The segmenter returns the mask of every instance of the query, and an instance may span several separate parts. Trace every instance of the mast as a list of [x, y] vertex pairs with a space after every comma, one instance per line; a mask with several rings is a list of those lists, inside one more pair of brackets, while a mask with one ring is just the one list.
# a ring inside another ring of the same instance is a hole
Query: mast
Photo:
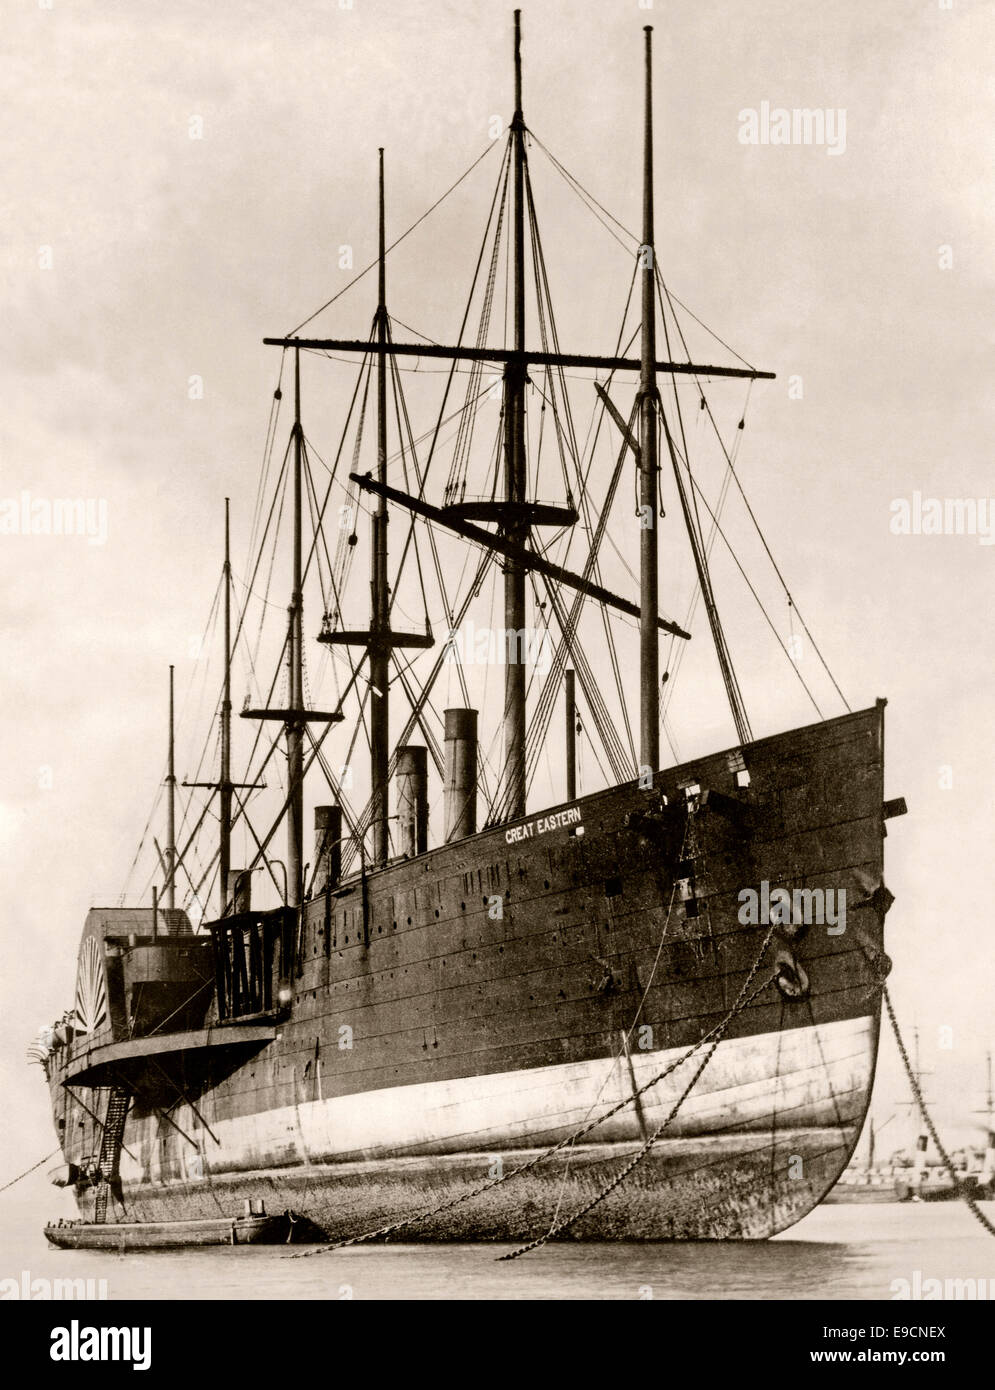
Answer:
[[[304, 894], [303, 874], [304, 828], [303, 822], [304, 730], [308, 722], [332, 723], [343, 720], [341, 711], [325, 712], [307, 709], [304, 703], [303, 676], [302, 480], [304, 439], [301, 419], [300, 348], [295, 339], [289, 345], [294, 349], [294, 423], [292, 432], [293, 450], [293, 555], [292, 592], [286, 648], [288, 683], [288, 699], [285, 708], [246, 708], [241, 711], [241, 718], [281, 721], [286, 731], [289, 785], [285, 806], [288, 824], [288, 844], [286, 870], [286, 905], [292, 908], [300, 908]], [[253, 863], [265, 858], [265, 847], [261, 846]], [[251, 788], [265, 784], [250, 783]], [[230, 783], [230, 787], [247, 785]]]
[[567, 668], [564, 673], [565, 681], [566, 766], [566, 797], [568, 801], [576, 800], [576, 714], [575, 671], [571, 668]]
[[[519, 562], [510, 559], [506, 564], [504, 589], [507, 656], [505, 667], [504, 748], [508, 819], [514, 819], [526, 813], [526, 677], [522, 633], [526, 623], [526, 570]], [[505, 496], [508, 507], [505, 531], [507, 538], [520, 546], [528, 545], [529, 521], [526, 505], [527, 471], [525, 452], [525, 389], [528, 366], [521, 355], [506, 365], [504, 392], [505, 424]], [[511, 127], [514, 199], [513, 220], [513, 313], [514, 349], [517, 355], [525, 352], [525, 284], [524, 203], [525, 131], [522, 104], [521, 10], [514, 10], [514, 62], [515, 108]]]
[[169, 666], [169, 726], [167, 792], [167, 840], [165, 853], [166, 865], [166, 907], [170, 910], [175, 909], [175, 880], [176, 858], [175, 817], [175, 788], [176, 784], [174, 760], [174, 665]]
[[[225, 916], [229, 901], [229, 880], [231, 868], [231, 837], [233, 794], [236, 788], [251, 790], [264, 788], [266, 784], [257, 780], [249, 782], [234, 782], [231, 777], [231, 683], [232, 661], [231, 626], [231, 578], [229, 513], [230, 499], [225, 497], [225, 536], [223, 577], [224, 599], [224, 671], [220, 718], [220, 767], [217, 781], [184, 781], [182, 786], [209, 790], [219, 794], [219, 917]], [[245, 712], [246, 717], [287, 717], [288, 711], [264, 712]]]
[[993, 1090], [992, 1052], [989, 1048], [986, 1053], [986, 1102], [984, 1110], [972, 1112], [984, 1114], [986, 1118], [986, 1131], [990, 1144], [995, 1134], [995, 1094]]
[[987, 1067], [986, 1115], [986, 1142], [979, 1183], [986, 1187], [988, 1196], [992, 1196], [992, 1186], [995, 1179], [995, 1126], [993, 1126], [993, 1109], [992, 1070], [992, 1052], [989, 1048], [986, 1055]]
[[[434, 641], [428, 629], [423, 635], [392, 630], [388, 576], [388, 502], [391, 491], [386, 484], [387, 464], [388, 360], [393, 354], [386, 300], [386, 255], [384, 149], [379, 148], [379, 187], [378, 302], [374, 320], [375, 340], [364, 349], [377, 355], [377, 476], [367, 474], [363, 481], [378, 492], [378, 503], [371, 519], [370, 623], [367, 630], [342, 630], [331, 627], [328, 613], [318, 640], [323, 643], [365, 646], [370, 666], [370, 734], [371, 768], [370, 822], [374, 833], [373, 866], [384, 867], [390, 855], [388, 803], [389, 751], [389, 692], [391, 652], [397, 648], [430, 649]], [[340, 712], [325, 718], [342, 719]]]
[[639, 406], [640, 436], [639, 475], [640, 531], [640, 753], [641, 773], [648, 769], [654, 774], [659, 768], [659, 665], [657, 627], [658, 597], [658, 547], [656, 525], [656, 497], [658, 484], [655, 301], [652, 113], [652, 26], [645, 26], [645, 99], [642, 245], [639, 251], [642, 280], [642, 319]]
[[220, 891], [220, 915], [224, 915], [227, 899], [230, 863], [232, 790], [231, 770], [231, 587], [229, 499], [225, 498], [224, 557], [223, 577], [224, 597], [224, 670], [221, 721], [220, 775], [219, 784], [220, 840], [219, 869]]
[[[371, 632], [370, 658], [371, 702], [371, 783], [375, 865], [384, 865], [389, 857], [388, 818], [389, 714], [389, 670], [390, 648], [387, 638], [389, 623], [389, 594], [387, 578], [387, 531], [388, 519], [386, 498], [381, 495], [372, 519]], [[378, 304], [376, 313], [377, 357], [377, 477], [382, 486], [387, 484], [387, 335], [384, 162], [384, 150], [379, 148], [379, 219]]]
[[[392, 339], [386, 307], [383, 150], [380, 154], [379, 301], [370, 340], [266, 336], [263, 343], [284, 348], [357, 353], [378, 364], [378, 476], [350, 474], [350, 481], [379, 497], [371, 522], [371, 619], [368, 630], [340, 629], [338, 616], [326, 613], [319, 642], [365, 647], [370, 664], [371, 706], [371, 818], [375, 835], [375, 863], [384, 864], [389, 853], [387, 807], [389, 660], [394, 647], [431, 647], [432, 636], [396, 633], [390, 627], [390, 592], [387, 580], [387, 503], [393, 503], [445, 526], [503, 556], [506, 658], [502, 733], [504, 758], [497, 818], [519, 819], [526, 810], [526, 680], [524, 642], [527, 615], [526, 578], [530, 571], [546, 575], [640, 619], [641, 761], [655, 772], [659, 766], [659, 664], [657, 632], [660, 628], [686, 640], [690, 634], [659, 616], [655, 518], [659, 468], [656, 437], [660, 410], [656, 371], [755, 379], [774, 376], [747, 366], [710, 366], [692, 362], [656, 361], [652, 163], [651, 28], [645, 29], [646, 64], [643, 245], [641, 249], [642, 339], [640, 358], [581, 355], [526, 347], [525, 277], [527, 198], [528, 171], [522, 89], [521, 10], [514, 11], [514, 113], [509, 129], [511, 200], [513, 345], [401, 343]], [[640, 372], [639, 408], [641, 441], [638, 447], [639, 496], [647, 522], [640, 539], [641, 592], [639, 607], [550, 562], [529, 543], [533, 526], [575, 524], [576, 510], [528, 501], [525, 392], [532, 365], [560, 368], [578, 366]], [[502, 367], [504, 485], [498, 497], [437, 508], [386, 485], [387, 359], [400, 356], [432, 357], [458, 361], [489, 362]], [[279, 711], [243, 711], [249, 717], [275, 718]], [[493, 531], [471, 523], [482, 520], [496, 524]]]
[[303, 706], [302, 573], [302, 433], [300, 387], [300, 359], [298, 348], [294, 355], [295, 383], [293, 504], [293, 570], [288, 643], [289, 715], [286, 726], [288, 754], [288, 906], [299, 907], [303, 896], [303, 740], [304, 726], [301, 717]]

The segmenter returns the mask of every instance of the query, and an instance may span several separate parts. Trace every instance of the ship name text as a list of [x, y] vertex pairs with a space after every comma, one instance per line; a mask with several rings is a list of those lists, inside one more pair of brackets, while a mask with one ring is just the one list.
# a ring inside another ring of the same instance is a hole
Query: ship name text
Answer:
[[508, 844], [521, 842], [551, 831], [577, 824], [582, 820], [581, 810], [575, 806], [547, 816], [541, 817], [507, 828], [505, 837]]

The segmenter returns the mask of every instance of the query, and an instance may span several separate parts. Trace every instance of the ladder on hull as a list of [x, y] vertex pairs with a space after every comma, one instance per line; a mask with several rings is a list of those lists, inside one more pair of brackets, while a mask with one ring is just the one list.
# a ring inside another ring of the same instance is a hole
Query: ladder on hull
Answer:
[[103, 1224], [106, 1220], [108, 1198], [112, 1185], [117, 1182], [124, 1129], [132, 1095], [127, 1087], [116, 1085], [111, 1090], [105, 1118], [97, 1167], [99, 1173], [95, 1201], [95, 1222]]

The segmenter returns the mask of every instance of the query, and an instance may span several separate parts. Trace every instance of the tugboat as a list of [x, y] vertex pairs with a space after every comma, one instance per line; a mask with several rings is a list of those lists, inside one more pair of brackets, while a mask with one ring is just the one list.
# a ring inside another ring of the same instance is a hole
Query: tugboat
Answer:
[[[681, 395], [714, 431], [735, 489], [743, 489], [708, 395], [773, 377], [739, 359], [724, 366], [693, 360], [655, 254], [650, 30], [645, 33], [641, 236], [632, 240], [630, 297], [614, 351], [561, 351], [533, 193], [530, 152], [540, 144], [523, 116], [520, 18], [514, 14], [514, 108], [459, 340], [449, 346], [409, 331], [388, 311], [384, 157], [380, 151], [378, 295], [369, 336], [271, 337], [292, 377], [293, 422], [284, 459], [264, 473], [245, 597], [235, 614], [226, 507], [219, 770], [209, 782], [189, 782], [194, 831], [178, 845], [172, 708], [161, 900], [91, 910], [82, 933], [75, 1009], [39, 1042], [56, 1125], [83, 1222], [108, 1233], [207, 1221], [222, 1236], [244, 1199], [302, 1212], [325, 1239], [346, 1239], [392, 1224], [412, 1240], [765, 1238], [794, 1224], [823, 1198], [849, 1162], [866, 1113], [877, 1056], [888, 891], [882, 882], [885, 821], [906, 808], [884, 798], [884, 701], [760, 738], [754, 734], [715, 592], [709, 554], [723, 529], [690, 462]], [[691, 761], [661, 757], [666, 702], [700, 607], [732, 719], [728, 744]], [[258, 662], [245, 622], [272, 567], [285, 491], [290, 525], [289, 614], [273, 679], [241, 712], [255, 733], [250, 756], [233, 769], [232, 664], [237, 651]], [[684, 623], [660, 614], [659, 524], [665, 471], [693, 560], [694, 596]], [[325, 465], [304, 427], [304, 367], [349, 377], [352, 403]], [[322, 589], [321, 643], [337, 688], [322, 710], [310, 705], [305, 657], [305, 585]], [[402, 373], [442, 363], [442, 397], [416, 433]], [[484, 660], [469, 614], [499, 584], [503, 626]], [[349, 619], [364, 510], [369, 521], [364, 619]], [[304, 789], [307, 772], [329, 787], [315, 811], [313, 857], [305, 863]], [[263, 780], [284, 776], [278, 815], [259, 823]], [[560, 790], [538, 804], [533, 781], [549, 750]], [[575, 423], [578, 376], [593, 414], [587, 443]], [[279, 431], [283, 366], [267, 439], [267, 469]], [[280, 901], [260, 910], [251, 898], [261, 873]], [[553, 164], [601, 221], [600, 208], [557, 160]], [[433, 833], [429, 803], [442, 788], [443, 828]], [[638, 594], [617, 594], [638, 554]], [[489, 712], [495, 671], [503, 675], [499, 720]], [[200, 864], [209, 811], [220, 830]], [[286, 826], [286, 861], [273, 858], [274, 837]], [[233, 864], [233, 831], [247, 847]]]

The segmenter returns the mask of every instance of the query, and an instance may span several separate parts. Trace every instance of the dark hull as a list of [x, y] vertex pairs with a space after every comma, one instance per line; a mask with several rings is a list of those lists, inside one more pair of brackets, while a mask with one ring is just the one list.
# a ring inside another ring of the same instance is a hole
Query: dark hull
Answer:
[[[307, 906], [288, 1016], [275, 1020], [272, 1038], [246, 1052], [202, 1045], [148, 1062], [99, 1064], [101, 1037], [67, 1055], [50, 1073], [57, 1118], [66, 1119], [66, 1160], [80, 1168], [99, 1145], [99, 1131], [61, 1087], [89, 1087], [89, 1107], [102, 1114], [112, 1081], [134, 1087], [113, 1210], [141, 1219], [200, 1216], [245, 1195], [301, 1210], [331, 1236], [341, 1237], [476, 1191], [492, 1170], [505, 1172], [628, 1096], [628, 1106], [568, 1152], [411, 1228], [410, 1238], [469, 1240], [529, 1237], [590, 1198], [665, 1116], [696, 1065], [690, 1062], [633, 1103], [632, 1092], [719, 1025], [723, 1040], [699, 1083], [645, 1163], [570, 1234], [591, 1239], [762, 1237], [791, 1225], [826, 1194], [849, 1161], [865, 1114], [876, 1060], [883, 909], [880, 894], [883, 841], [882, 707], [759, 742], [743, 750], [751, 782], [742, 789], [724, 752], [660, 774], [650, 792], [626, 785], [439, 849], [347, 885]], [[778, 935], [761, 960], [758, 984], [789, 954], [809, 985], [794, 999], [771, 981], [746, 1009], [728, 1016], [768, 937], [767, 925], [741, 921], [741, 891], [762, 884], [847, 893], [846, 930], [817, 925]], [[92, 1210], [95, 1188], [78, 1183], [80, 1212]], [[663, 791], [669, 805], [646, 820]]]
[[[586, 1205], [635, 1151], [638, 1145], [607, 1144], [574, 1146], [569, 1163], [560, 1155], [477, 1196], [489, 1170], [475, 1153], [428, 1160], [386, 1160], [249, 1174], [164, 1189], [145, 1184], [128, 1192], [129, 1206], [143, 1211], [211, 1209], [215, 1201], [265, 1193], [268, 1200], [295, 1202], [327, 1239], [342, 1240], [429, 1209], [444, 1208], [430, 1219], [407, 1226], [392, 1237], [399, 1242], [518, 1242], [543, 1233], [554, 1221]], [[772, 1146], [768, 1138], [660, 1142], [632, 1179], [562, 1237], [582, 1241], [650, 1241], [764, 1238], [793, 1224], [820, 1202], [846, 1154], [847, 1134], [836, 1128], [784, 1131]], [[505, 1155], [507, 1170], [534, 1157], [535, 1150]], [[806, 1169], [802, 1181], [792, 1176], [800, 1156]]]

